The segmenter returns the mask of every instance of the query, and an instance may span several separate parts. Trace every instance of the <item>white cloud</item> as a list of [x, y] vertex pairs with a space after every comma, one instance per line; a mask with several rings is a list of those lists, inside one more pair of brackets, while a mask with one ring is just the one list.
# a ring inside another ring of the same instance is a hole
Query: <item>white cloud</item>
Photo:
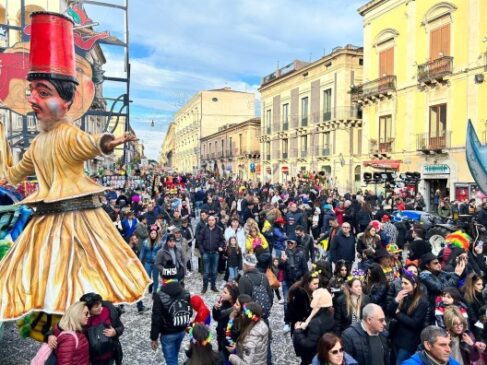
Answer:
[[[178, 1], [164, 0], [133, 0], [130, 4], [131, 81], [132, 119], [135, 129], [142, 128], [151, 116], [162, 126], [169, 125], [170, 115], [200, 90], [229, 86], [237, 90], [255, 92], [257, 101], [260, 78], [274, 71], [278, 64], [282, 67], [295, 59], [314, 60], [331, 51], [333, 47], [350, 43], [360, 45], [362, 41], [362, 21], [356, 10], [366, 0], [262, 0], [208, 0], [204, 2], [193, 0]], [[89, 15], [100, 24], [98, 30], [109, 30], [114, 34], [123, 36], [123, 12], [86, 5]], [[107, 57], [106, 74], [112, 76], [124, 76], [124, 65], [121, 50], [114, 47], [103, 47]], [[160, 148], [161, 134], [153, 137], [149, 132], [143, 141], [152, 148], [158, 143], [157, 154]]]

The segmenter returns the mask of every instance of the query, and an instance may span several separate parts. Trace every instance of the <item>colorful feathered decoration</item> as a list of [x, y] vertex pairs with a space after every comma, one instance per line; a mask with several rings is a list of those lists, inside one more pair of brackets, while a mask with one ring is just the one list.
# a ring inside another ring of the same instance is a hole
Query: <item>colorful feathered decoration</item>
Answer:
[[459, 230], [448, 235], [445, 238], [446, 243], [452, 246], [457, 247], [463, 249], [467, 253], [470, 245], [471, 239], [469, 235]]

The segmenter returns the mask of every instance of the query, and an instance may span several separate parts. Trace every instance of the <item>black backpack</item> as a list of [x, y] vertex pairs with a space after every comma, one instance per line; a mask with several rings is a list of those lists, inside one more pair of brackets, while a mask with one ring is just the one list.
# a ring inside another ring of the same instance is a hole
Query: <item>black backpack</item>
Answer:
[[264, 285], [264, 274], [260, 274], [260, 283], [257, 285], [253, 282], [248, 275], [246, 275], [247, 279], [252, 283], [253, 287], [251, 296], [253, 301], [260, 304], [262, 307], [262, 317], [267, 318], [269, 317], [272, 305], [271, 299], [265, 286]]
[[185, 329], [191, 321], [192, 315], [192, 308], [190, 302], [190, 297], [187, 292], [183, 291], [178, 297], [174, 299], [169, 308], [168, 313], [170, 317], [169, 324], [176, 328], [180, 327]]

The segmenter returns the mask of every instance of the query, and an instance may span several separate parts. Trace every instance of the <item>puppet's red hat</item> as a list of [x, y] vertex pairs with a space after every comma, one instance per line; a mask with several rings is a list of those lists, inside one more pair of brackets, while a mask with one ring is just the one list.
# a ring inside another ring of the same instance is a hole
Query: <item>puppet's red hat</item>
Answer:
[[49, 79], [71, 81], [77, 84], [75, 64], [75, 57], [73, 35], [73, 22], [67, 17], [59, 13], [47, 12], [32, 12], [30, 51], [30, 68], [27, 78], [30, 81], [36, 79]]

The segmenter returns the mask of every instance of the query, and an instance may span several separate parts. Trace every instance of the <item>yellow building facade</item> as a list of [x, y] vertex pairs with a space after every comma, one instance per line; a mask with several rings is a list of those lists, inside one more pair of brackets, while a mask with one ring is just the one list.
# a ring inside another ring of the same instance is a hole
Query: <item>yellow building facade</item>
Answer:
[[260, 118], [254, 118], [243, 122], [230, 124], [220, 127], [218, 132], [209, 135], [201, 139], [201, 165], [203, 170], [225, 177], [229, 177], [255, 181], [259, 176], [261, 168], [260, 161], [260, 137], [261, 129]]
[[263, 78], [260, 89], [261, 95], [261, 158], [262, 164], [261, 175], [262, 181], [284, 181], [301, 172], [323, 171], [333, 185], [349, 191], [360, 185], [361, 155], [367, 151], [362, 145], [362, 123], [360, 106], [352, 104], [350, 91], [351, 85], [362, 83], [362, 71], [363, 53], [361, 47], [348, 45], [335, 48], [333, 52], [312, 63], [296, 61]]
[[173, 166], [176, 171], [180, 173], [196, 173], [201, 169], [200, 148], [200, 139], [213, 133], [217, 132], [219, 128], [227, 124], [241, 122], [255, 117], [255, 95], [252, 93], [236, 91], [228, 87], [220, 89], [201, 91], [192, 97], [190, 101], [177, 111], [174, 117], [174, 143]]
[[363, 109], [364, 141], [369, 147], [369, 157], [380, 169], [368, 168], [370, 172], [380, 171], [381, 167], [398, 163], [397, 172], [421, 172], [419, 189], [431, 206], [434, 192], [438, 190], [452, 199], [464, 199], [472, 195], [475, 188], [465, 159], [465, 148], [467, 120], [471, 118], [484, 144], [487, 131], [487, 73], [487, 23], [481, 17], [487, 13], [487, 2], [482, 0], [452, 0], [448, 1], [430, 0], [375, 0], [367, 3], [358, 10], [363, 17], [364, 51], [364, 83], [352, 88], [352, 97]]
[[159, 163], [164, 167], [169, 168], [173, 168], [173, 158], [175, 143], [175, 127], [173, 122], [169, 126], [164, 139], [160, 154]]

